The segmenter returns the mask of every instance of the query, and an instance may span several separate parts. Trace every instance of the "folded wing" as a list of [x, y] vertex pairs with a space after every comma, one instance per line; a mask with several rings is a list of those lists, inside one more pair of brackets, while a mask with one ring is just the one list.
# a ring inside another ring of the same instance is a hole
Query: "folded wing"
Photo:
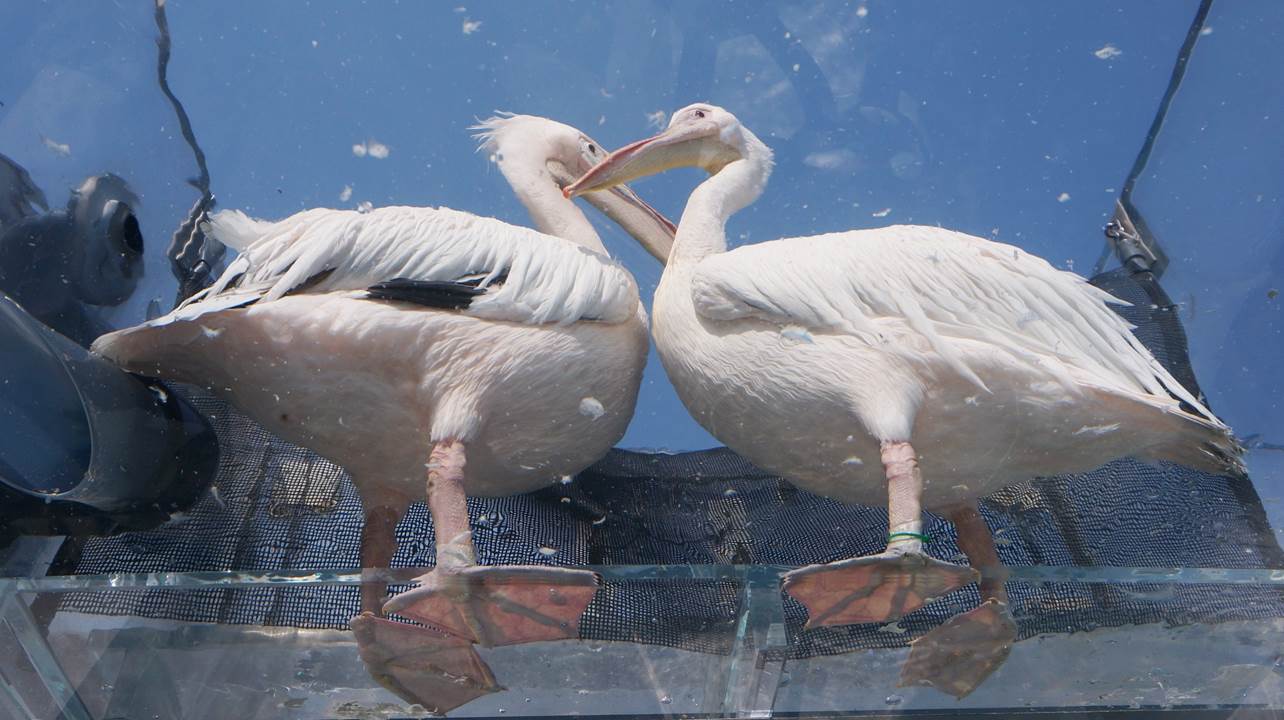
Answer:
[[[308, 210], [277, 222], [256, 221], [235, 210], [215, 214], [205, 227], [208, 234], [241, 252], [215, 283], [154, 324], [190, 319], [205, 313], [275, 300], [287, 295], [352, 291], [374, 299], [397, 299], [413, 283], [463, 283], [476, 289], [458, 311], [479, 317], [530, 324], [565, 324], [585, 320], [621, 323], [636, 311], [639, 293], [631, 275], [611, 259], [560, 239], [500, 221], [442, 208], [388, 207], [365, 213], [327, 209]], [[395, 280], [397, 292], [388, 290]]]
[[1132, 333], [1130, 326], [1107, 306], [1123, 303], [1073, 273], [1057, 270], [1045, 261], [1015, 247], [939, 228], [920, 226], [897, 226], [871, 231], [856, 231], [760, 243], [706, 258], [697, 265], [693, 279], [693, 297], [698, 314], [717, 321], [750, 318], [851, 334], [873, 344], [886, 342], [887, 320], [898, 320], [926, 339], [939, 356], [982, 389], [986, 386], [964, 359], [956, 340], [980, 341], [1009, 352], [1015, 361], [1040, 367], [1067, 384], [1086, 379], [1094, 385], [1180, 398], [1205, 417], [1215, 421], [1211, 413], [1160, 365]]

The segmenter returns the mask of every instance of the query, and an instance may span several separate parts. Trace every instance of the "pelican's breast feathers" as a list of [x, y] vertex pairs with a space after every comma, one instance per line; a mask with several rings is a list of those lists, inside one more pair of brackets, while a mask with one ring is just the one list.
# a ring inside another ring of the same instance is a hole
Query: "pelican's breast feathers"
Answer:
[[216, 282], [155, 324], [192, 319], [208, 312], [276, 300], [287, 294], [320, 294], [349, 291], [375, 298], [422, 297], [456, 285], [468, 292], [458, 311], [478, 317], [529, 324], [564, 324], [589, 320], [616, 323], [634, 316], [639, 306], [638, 290], [630, 273], [608, 257], [558, 238], [494, 219], [443, 208], [387, 207], [364, 212], [328, 209], [311, 209], [276, 222], [254, 220], [236, 210], [215, 213], [205, 225], [206, 233], [241, 252]]
[[940, 228], [921, 226], [890, 227], [779, 240], [745, 246], [700, 260], [692, 273], [692, 296], [697, 313], [717, 322], [749, 318], [851, 334], [873, 345], [887, 342], [881, 331], [887, 319], [898, 320], [926, 339], [942, 360], [983, 389], [985, 385], [964, 360], [955, 340], [979, 341], [1007, 351], [1015, 361], [1035, 365], [1068, 383], [1084, 379], [1102, 386], [1178, 397], [1210, 420], [1213, 415], [1157, 362], [1108, 304], [1126, 304], [1070, 272], [1058, 270], [1045, 261], [1016, 247]]

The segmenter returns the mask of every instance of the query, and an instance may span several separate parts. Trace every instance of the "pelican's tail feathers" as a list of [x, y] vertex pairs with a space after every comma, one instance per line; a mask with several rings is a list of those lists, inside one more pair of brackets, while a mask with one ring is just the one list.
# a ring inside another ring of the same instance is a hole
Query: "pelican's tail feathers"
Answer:
[[1115, 451], [1151, 462], [1170, 462], [1220, 476], [1246, 477], [1246, 469], [1243, 459], [1243, 449], [1232, 433], [1231, 429], [1209, 411], [1201, 407], [1195, 413], [1185, 408], [1177, 399], [1099, 385], [1092, 389], [1100, 417], [1115, 422], [1129, 440], [1126, 445], [1116, 447]]
[[203, 353], [192, 346], [212, 331], [194, 323], [179, 322], [160, 326], [142, 325], [108, 333], [95, 340], [91, 347], [91, 351], [113, 362], [124, 370], [153, 377], [186, 382], [201, 382], [203, 370], [197, 366]]
[[222, 210], [211, 215], [203, 226], [204, 233], [241, 253], [257, 240], [268, 233], [274, 222], [253, 219], [240, 210]]
[[1216, 419], [1212, 420], [1175, 409], [1165, 413], [1169, 429], [1163, 440], [1142, 455], [1148, 459], [1171, 462], [1217, 475], [1239, 478], [1247, 477], [1247, 469], [1243, 459], [1244, 449], [1229, 428]]

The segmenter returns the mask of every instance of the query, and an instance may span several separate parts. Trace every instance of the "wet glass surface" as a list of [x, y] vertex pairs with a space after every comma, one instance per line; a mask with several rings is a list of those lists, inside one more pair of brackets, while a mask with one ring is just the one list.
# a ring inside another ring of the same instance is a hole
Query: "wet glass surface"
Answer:
[[[170, 77], [207, 155], [219, 206], [273, 219], [308, 208], [408, 204], [459, 208], [525, 225], [528, 216], [469, 137], [468, 126], [500, 109], [557, 118], [615, 148], [650, 132], [678, 107], [703, 99], [731, 109], [778, 153], [768, 195], [732, 219], [727, 235], [733, 245], [787, 236], [908, 223], [943, 226], [1019, 245], [1059, 266], [1087, 271], [1100, 249], [1100, 230], [1140, 145], [1198, 2], [1063, 5], [1016, 11], [999, 2], [939, 8], [932, 4], [788, 3], [752, 11], [700, 3], [679, 10], [656, 4], [511, 8], [499, 5], [286, 8], [247, 2], [208, 7], [178, 2], [169, 5], [175, 48]], [[197, 172], [166, 99], [156, 90], [152, 8], [142, 2], [122, 6], [64, 6], [18, 13], [0, 36], [16, 52], [13, 70], [0, 79], [0, 146], [30, 172], [54, 204], [86, 175], [108, 168], [127, 179], [144, 199], [139, 216], [148, 245], [145, 282], [131, 299], [110, 314], [118, 327], [142, 320], [153, 297], [169, 308], [174, 290], [162, 249], [197, 197], [185, 181]], [[689, 418], [653, 353], [625, 447], [688, 450], [720, 445]], [[611, 224], [598, 224], [611, 252], [631, 269], [649, 299], [660, 268]], [[698, 176], [688, 170], [637, 184], [644, 197], [675, 219]], [[353, 150], [372, 142], [388, 148], [386, 158]]]
[[[895, 687], [906, 649], [871, 649], [855, 655], [785, 658], [778, 574], [787, 568], [742, 567], [694, 568], [601, 566], [605, 581], [680, 588], [709, 580], [729, 580], [737, 586], [736, 624], [709, 631], [707, 639], [725, 647], [720, 653], [696, 652], [653, 644], [588, 640], [480, 649], [480, 656], [502, 687], [451, 713], [459, 717], [602, 715], [607, 716], [759, 716], [842, 712], [870, 714], [939, 710], [960, 713], [1001, 710], [1157, 710], [1186, 711], [1277, 706], [1280, 697], [1278, 648], [1284, 628], [1279, 620], [1107, 628], [1069, 635], [1047, 635], [1019, 645], [987, 689], [960, 701], [925, 688]], [[87, 717], [108, 717], [124, 709], [193, 718], [222, 717], [234, 710], [237, 717], [428, 717], [426, 710], [393, 696], [370, 679], [352, 633], [332, 630], [235, 625], [190, 625], [167, 620], [62, 612], [51, 620], [36, 617], [60, 596], [133, 593], [137, 599], [164, 589], [173, 596], [323, 587], [356, 590], [361, 574], [324, 572], [307, 574], [177, 573], [5, 581], [7, 588], [30, 601], [33, 612], [24, 619], [10, 607], [5, 619], [12, 627], [32, 623], [47, 640], [50, 677], [38, 678], [29, 671], [18, 679], [34, 697], [40, 683], [65, 682], [78, 687]], [[1280, 588], [1284, 583], [1282, 571], [1183, 570], [1158, 568], [1025, 568], [1014, 571], [1011, 589], [1054, 583], [1080, 583], [1089, 588], [1141, 588], [1151, 596], [1198, 585], [1232, 596], [1244, 585]]]
[[[476, 124], [503, 112], [548, 116], [589, 134], [593, 157], [664, 130], [679, 108], [698, 101], [725, 108], [775, 152], [765, 192], [725, 224], [732, 249], [780, 238], [907, 225], [955, 229], [1046, 260], [1131, 303], [1117, 310], [1161, 365], [1223, 420], [1246, 450], [1237, 473], [1231, 436], [1170, 446], [1149, 433], [1164, 413], [1058, 424], [1055, 403], [1008, 401], [1009, 414], [967, 415], [997, 395], [969, 389], [942, 440], [919, 459], [927, 486], [921, 528], [889, 515], [886, 496], [849, 490], [861, 472], [898, 467], [884, 445], [897, 433], [817, 414], [829, 399], [820, 382], [765, 407], [712, 404], [703, 427], [687, 410], [652, 341], [634, 413], [622, 420], [614, 450], [583, 471], [424, 504], [424, 466], [440, 489], [452, 466], [486, 467], [487, 457], [439, 445], [412, 457], [411, 383], [368, 402], [410, 340], [325, 345], [323, 356], [362, 359], [290, 388], [289, 362], [271, 343], [285, 336], [297, 347], [343, 312], [291, 317], [262, 336], [205, 318], [166, 340], [172, 348], [246, 334], [225, 368], [212, 353], [178, 372], [155, 363], [131, 369], [176, 380], [149, 390], [206, 418], [219, 443], [218, 469], [174, 496], [199, 498], [148, 516], [50, 507], [71, 537], [28, 535], [40, 522], [0, 511], [0, 658], [0, 716], [91, 718], [530, 716], [704, 717], [1095, 712], [1227, 717], [1284, 709], [1284, 437], [1278, 359], [1284, 350], [1282, 5], [1218, 0], [1017, 4], [998, 2], [643, 2], [372, 4], [165, 1], [162, 30], [154, 2], [33, 4], [0, 22], [0, 291], [77, 344], [163, 315], [234, 262], [192, 222], [204, 208], [276, 220], [314, 207], [353, 211], [368, 219], [393, 206], [450, 207], [527, 228], [533, 223], [506, 174], [518, 153], [479, 147]], [[935, 255], [893, 263], [874, 275], [803, 264], [778, 303], [725, 303], [714, 312], [764, 314], [777, 355], [737, 366], [752, 350], [727, 352], [718, 398], [784, 385], [836, 328], [779, 320], [779, 307], [824, 316], [842, 289], [911, 278], [911, 294], [942, 297], [966, 339], [1003, 344], [967, 324], [1007, 288], [955, 286]], [[94, 423], [56, 392], [51, 362], [0, 344], [0, 475], [22, 487], [75, 488]], [[458, 313], [521, 273], [486, 265], [431, 279], [433, 286], [381, 287], [387, 299]], [[618, 225], [587, 211], [609, 254], [633, 275], [653, 329], [669, 322], [653, 301], [664, 268]], [[124, 407], [106, 407], [96, 422], [138, 444], [140, 465], [180, 478], [183, 452], [212, 464], [212, 446], [155, 449]], [[992, 480], [1017, 447], [1055, 459], [1090, 437], [1122, 438], [1117, 451], [1003, 484]], [[675, 222], [706, 172], [685, 166], [629, 185]], [[575, 391], [576, 438], [617, 409], [603, 394]], [[927, 371], [918, 439], [952, 390]], [[286, 303], [344, 274], [325, 262], [301, 274]], [[532, 477], [543, 461], [522, 455], [520, 422], [494, 439]], [[1054, 314], [1032, 302], [1007, 333], [1033, 334]], [[490, 336], [457, 345], [481, 366], [504, 342]], [[790, 475], [825, 452], [841, 459], [817, 479]], [[784, 256], [761, 264], [745, 284], [767, 289]], [[1140, 272], [1127, 243], [1139, 238], [1160, 258]], [[508, 409], [552, 379], [502, 388]], [[1120, 200], [1129, 214], [1110, 245], [1101, 234]], [[899, 374], [861, 375], [863, 386], [898, 389]], [[951, 436], [987, 441], [986, 423], [1010, 443], [950, 445]], [[539, 163], [539, 173], [567, 185], [561, 160]], [[311, 386], [325, 389], [316, 406], [288, 404]], [[838, 386], [859, 372], [845, 359], [830, 376]], [[387, 591], [405, 605], [375, 619]], [[924, 554], [878, 555], [908, 540]], [[581, 372], [566, 351], [557, 380]]]

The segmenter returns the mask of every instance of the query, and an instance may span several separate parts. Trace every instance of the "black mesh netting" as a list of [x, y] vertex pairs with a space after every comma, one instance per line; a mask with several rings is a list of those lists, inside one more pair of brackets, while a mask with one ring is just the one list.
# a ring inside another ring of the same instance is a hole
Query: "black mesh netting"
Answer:
[[[479, 561], [484, 564], [633, 565], [759, 564], [795, 566], [874, 553], [884, 549], [886, 509], [846, 505], [805, 492], [763, 473], [726, 449], [671, 455], [615, 451], [570, 483], [518, 497], [469, 500]], [[1083, 475], [1049, 478], [1006, 490], [980, 503], [1003, 560], [1008, 565], [1048, 565], [1251, 568], [1284, 567], [1284, 557], [1269, 528], [1259, 500], [1249, 480], [1218, 477], [1175, 466], [1150, 466], [1125, 458]], [[356, 568], [362, 522], [361, 504], [344, 470], [316, 455], [275, 438], [216, 398], [190, 390], [185, 393], [212, 420], [223, 449], [213, 491], [164, 528], [87, 541], [74, 573], [222, 570], [260, 571]], [[1246, 585], [1010, 583], [1008, 594], [1022, 636], [1149, 622], [1184, 623], [1284, 616], [1284, 594], [1277, 588]], [[607, 580], [582, 621], [583, 637], [661, 644], [708, 652], [729, 652], [741, 603], [737, 580], [635, 580]], [[77, 593], [64, 597], [62, 609], [213, 622], [343, 629], [359, 607], [356, 586]], [[979, 601], [975, 587], [959, 591], [890, 625], [860, 625], [804, 631], [804, 608], [785, 597], [787, 655], [798, 657], [901, 645]], [[1133, 305], [1120, 310], [1161, 360], [1194, 389], [1182, 331], [1174, 310], [1150, 277], [1113, 271], [1093, 280]], [[433, 530], [425, 505], [415, 503], [398, 527], [394, 567], [431, 565], [434, 560]], [[926, 548], [934, 556], [963, 563], [950, 523], [930, 516], [924, 530], [934, 538]]]

